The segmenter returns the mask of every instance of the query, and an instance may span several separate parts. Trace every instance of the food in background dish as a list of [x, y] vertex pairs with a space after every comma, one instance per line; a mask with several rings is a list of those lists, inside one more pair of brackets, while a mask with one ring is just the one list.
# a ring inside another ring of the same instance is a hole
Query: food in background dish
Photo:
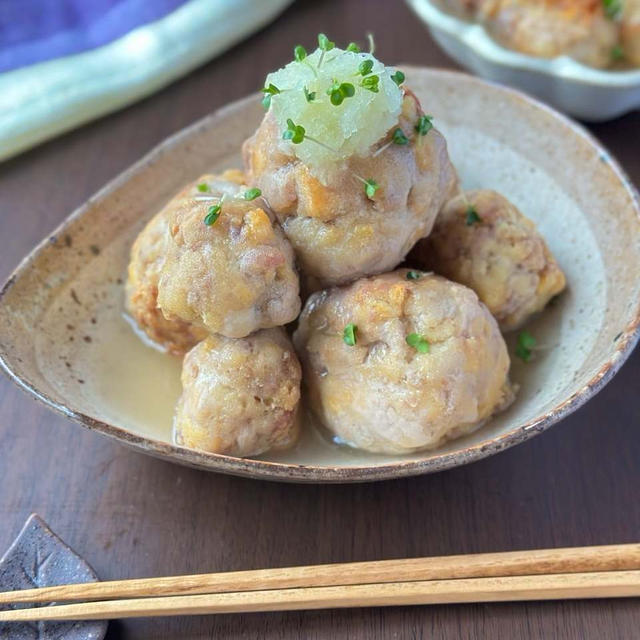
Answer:
[[[551, 58], [567, 55], [584, 64], [598, 68], [605, 68], [619, 65], [622, 60], [637, 66], [638, 62], [637, 50], [640, 46], [637, 19], [633, 17], [638, 0], [438, 0], [438, 4], [459, 16], [478, 20], [497, 41], [507, 47], [525, 54], [546, 58]], [[636, 27], [629, 26], [635, 21]]]
[[136, 239], [131, 251], [126, 288], [126, 307], [129, 314], [152, 341], [162, 346], [175, 355], [182, 355], [207, 335], [203, 329], [178, 319], [168, 320], [159, 308], [157, 302], [160, 273], [165, 261], [167, 240], [168, 221], [173, 211], [187, 206], [201, 193], [198, 189], [199, 184], [205, 184], [212, 192], [233, 195], [239, 192], [244, 181], [244, 174], [237, 170], [229, 170], [220, 176], [206, 175], [191, 183], [183, 189], [158, 213], [151, 219]]
[[291, 247], [281, 230], [273, 221], [257, 190], [249, 189], [232, 195], [209, 192], [204, 183], [198, 196], [178, 202], [168, 213], [168, 230], [165, 248], [165, 256], [158, 283], [158, 306], [167, 318], [190, 323], [209, 332], [237, 338], [244, 337], [257, 330], [283, 325], [295, 319], [300, 312], [299, 283]]
[[283, 329], [262, 330], [242, 339], [233, 339], [213, 334], [192, 349], [184, 359], [182, 374], [183, 393], [177, 404], [174, 422], [174, 436], [177, 443], [190, 448], [232, 456], [255, 456], [272, 449], [284, 449], [294, 444], [298, 435], [297, 410], [300, 397], [301, 368], [291, 343]]
[[436, 0], [436, 3], [451, 12], [463, 18], [471, 19], [478, 16], [483, 6], [492, 0]]
[[636, 66], [640, 66], [640, 0], [624, 0], [621, 22], [621, 32], [620, 53], [628, 62]]
[[490, 416], [507, 405], [513, 396], [508, 376], [510, 362], [506, 346], [495, 320], [472, 290], [429, 273], [401, 269], [392, 273], [360, 280], [346, 287], [334, 288], [313, 294], [307, 301], [294, 336], [294, 342], [301, 359], [311, 407], [323, 423], [340, 441], [371, 452], [406, 453], [439, 446], [446, 439], [459, 436], [476, 428]]
[[295, 61], [267, 77], [264, 89], [269, 109], [256, 133], [244, 143], [243, 153], [248, 182], [261, 189], [293, 247], [308, 290], [354, 280], [362, 276], [387, 271], [397, 266], [418, 239], [427, 235], [442, 204], [453, 193], [458, 178], [449, 159], [445, 141], [410, 90], [404, 86], [404, 73], [385, 66], [370, 54], [357, 51], [354, 46], [343, 51], [321, 37], [319, 49], [309, 55], [298, 46]]
[[412, 262], [472, 288], [495, 317], [503, 331], [519, 328], [533, 314], [542, 310], [551, 298], [563, 290], [566, 283], [565, 276], [533, 223], [502, 195], [490, 190], [479, 190], [463, 193], [449, 201], [438, 216], [432, 234], [417, 244], [411, 255]]

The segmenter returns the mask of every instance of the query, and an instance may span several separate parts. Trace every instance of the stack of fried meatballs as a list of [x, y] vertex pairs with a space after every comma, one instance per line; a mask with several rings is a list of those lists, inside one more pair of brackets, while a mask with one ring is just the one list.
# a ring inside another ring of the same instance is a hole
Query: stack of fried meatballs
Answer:
[[[398, 123], [408, 135], [408, 145], [388, 144], [394, 130], [372, 147], [368, 156], [350, 157], [326, 183], [316, 179], [275, 125], [271, 110], [243, 148], [244, 170], [202, 176], [182, 190], [147, 224], [133, 245], [126, 292], [127, 311], [151, 340], [183, 359], [182, 392], [174, 417], [174, 437], [177, 444], [213, 453], [246, 457], [292, 446], [297, 440], [301, 397], [335, 441], [372, 452], [397, 454], [429, 449], [472, 430], [510, 403], [514, 395], [509, 379], [510, 358], [501, 332], [519, 327], [566, 286], [564, 276], [536, 228], [513, 204], [494, 191], [461, 192], [442, 135], [434, 128], [421, 137], [412, 125], [424, 114], [416, 97], [406, 88]], [[360, 176], [375, 175], [381, 185], [372, 198], [352, 176], [355, 169]], [[223, 200], [214, 224], [204, 223], [215, 197]], [[397, 268], [410, 252], [411, 269]], [[262, 195], [247, 200], [248, 188]]]

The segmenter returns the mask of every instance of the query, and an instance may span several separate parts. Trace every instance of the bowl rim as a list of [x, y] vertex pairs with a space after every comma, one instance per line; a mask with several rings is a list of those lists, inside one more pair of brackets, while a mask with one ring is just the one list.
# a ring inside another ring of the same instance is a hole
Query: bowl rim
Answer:
[[592, 86], [611, 89], [632, 89], [640, 86], [640, 68], [627, 70], [604, 70], [585, 65], [567, 56], [560, 56], [548, 59], [525, 54], [502, 46], [490, 35], [482, 24], [465, 20], [443, 10], [431, 0], [405, 0], [412, 9], [428, 26], [442, 31], [493, 64], [506, 68], [510, 68], [538, 73], [552, 78]]
[[[627, 359], [640, 338], [640, 300], [636, 300], [635, 310], [630, 311], [630, 320], [620, 333], [607, 360], [587, 383], [545, 413], [513, 428], [499, 436], [456, 451], [433, 455], [426, 459], [384, 463], [375, 465], [326, 466], [276, 462], [201, 452], [131, 432], [124, 428], [95, 418], [62, 404], [34, 386], [25, 378], [12, 369], [9, 355], [0, 335], [0, 370], [19, 387], [56, 412], [87, 428], [156, 457], [205, 470], [266, 480], [314, 483], [333, 483], [364, 482], [400, 478], [441, 471], [482, 459], [500, 451], [525, 441], [556, 423], [583, 405], [609, 382]], [[111, 180], [66, 218], [25, 256], [0, 288], [0, 306], [8, 292], [55, 235], [59, 236], [89, 209], [154, 160], [183, 139], [225, 117], [227, 111], [260, 100], [254, 94], [220, 108], [162, 141], [131, 166]], [[630, 195], [636, 215], [640, 222], [640, 196], [623, 169], [599, 141], [581, 125], [541, 102], [519, 91], [457, 71], [398, 64], [407, 71], [423, 71], [484, 86], [488, 85], [532, 109], [541, 109], [560, 121], [572, 134], [582, 138], [599, 152], [620, 180], [621, 186]]]

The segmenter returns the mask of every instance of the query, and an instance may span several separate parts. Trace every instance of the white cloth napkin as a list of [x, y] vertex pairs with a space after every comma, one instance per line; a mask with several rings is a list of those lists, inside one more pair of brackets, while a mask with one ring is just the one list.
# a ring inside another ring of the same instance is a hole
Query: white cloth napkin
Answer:
[[0, 74], [0, 160], [5, 159], [56, 135], [131, 103], [163, 87], [265, 25], [283, 10], [293, 0], [191, 0], [172, 13], [157, 21], [136, 29], [107, 45], [79, 54], [56, 59]]

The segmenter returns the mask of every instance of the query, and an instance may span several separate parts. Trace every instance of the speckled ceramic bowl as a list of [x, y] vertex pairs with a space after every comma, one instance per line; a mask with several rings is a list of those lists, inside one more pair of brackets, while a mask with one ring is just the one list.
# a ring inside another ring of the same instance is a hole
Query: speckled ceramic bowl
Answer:
[[462, 74], [407, 67], [407, 82], [447, 138], [451, 154], [466, 188], [488, 187], [501, 191], [536, 221], [568, 276], [569, 289], [528, 327], [546, 348], [528, 366], [514, 359], [511, 376], [521, 387], [515, 404], [476, 432], [433, 451], [404, 456], [374, 455], [336, 446], [305, 418], [302, 441], [293, 450], [250, 460], [195, 452], [172, 444], [170, 431], [173, 406], [179, 393], [179, 362], [143, 344], [123, 318], [123, 283], [130, 244], [143, 223], [183, 184], [204, 172], [239, 165], [239, 145], [253, 131], [263, 114], [256, 96], [231, 105], [169, 139], [93, 197], [25, 259], [2, 289], [0, 303], [0, 363], [11, 378], [41, 401], [92, 430], [159, 457], [205, 469], [260, 478], [314, 482], [366, 481], [432, 472], [473, 461], [523, 441], [551, 426], [589, 399], [614, 375], [637, 341], [640, 318], [640, 211], [635, 191], [616, 163], [582, 128], [527, 97]]

